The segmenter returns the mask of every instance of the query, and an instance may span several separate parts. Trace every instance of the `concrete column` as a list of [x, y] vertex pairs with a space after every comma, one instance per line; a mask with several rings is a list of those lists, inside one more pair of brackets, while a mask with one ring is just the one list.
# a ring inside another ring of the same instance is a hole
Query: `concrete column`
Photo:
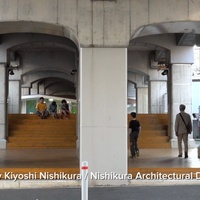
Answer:
[[17, 114], [21, 113], [21, 84], [19, 80], [10, 80], [9, 83], [9, 98], [8, 109], [8, 113]]
[[21, 114], [26, 114], [26, 100], [23, 100], [21, 103]]
[[[175, 64], [171, 67], [169, 75], [170, 83], [170, 92], [171, 90], [170, 99], [170, 103], [171, 127], [170, 126], [171, 133], [171, 147], [173, 148], [177, 148], [178, 146], [177, 142], [177, 138], [175, 134], [174, 127], [176, 114], [180, 112], [179, 109], [179, 105], [182, 104], [186, 105], [186, 109], [185, 112], [189, 113], [191, 116], [192, 112], [192, 65], [188, 64]], [[189, 136], [189, 140], [188, 145], [189, 143], [189, 148], [194, 148], [195, 146], [195, 142], [193, 138], [193, 134], [192, 134], [190, 135]]]
[[6, 69], [4, 65], [5, 64], [0, 64], [0, 89], [1, 87], [0, 94], [0, 114], [1, 112], [0, 119], [0, 149], [6, 149], [6, 139], [5, 141], [6, 135], [6, 129], [7, 131], [6, 124], [6, 119], [7, 113], [6, 115], [7, 99], [6, 85], [7, 83], [6, 73]]
[[164, 102], [163, 100], [164, 96], [167, 92], [167, 82], [165, 81], [150, 81], [150, 106], [149, 104], [150, 108], [150, 113], [156, 114], [159, 113], [164, 113]]
[[127, 180], [112, 179], [112, 173], [123, 175], [127, 174], [128, 165], [127, 156], [128, 158], [127, 147], [127, 67], [127, 48], [81, 48], [80, 77], [80, 157], [80, 163], [83, 161], [88, 161], [89, 165], [89, 173], [104, 175], [109, 174], [110, 177], [107, 176], [104, 181], [99, 177], [92, 179], [89, 174], [89, 185], [117, 185], [126, 184]]
[[137, 113], [148, 113], [148, 90], [147, 86], [146, 88], [142, 87], [144, 88], [137, 88]]
[[45, 94], [45, 90], [44, 83], [42, 84], [38, 84], [38, 94], [42, 94], [40, 95]]
[[39, 94], [38, 82], [37, 84], [37, 82], [33, 84], [32, 83], [32, 88], [30, 89], [31, 91], [31, 95], [35, 95]]

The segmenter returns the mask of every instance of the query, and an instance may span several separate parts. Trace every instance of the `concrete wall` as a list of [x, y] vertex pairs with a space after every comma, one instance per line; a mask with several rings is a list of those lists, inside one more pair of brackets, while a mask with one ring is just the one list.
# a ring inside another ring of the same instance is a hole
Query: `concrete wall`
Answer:
[[[179, 65], [173, 65], [171, 71], [172, 71], [170, 76], [171, 92], [170, 97], [171, 95], [171, 100], [172, 104], [171, 105], [170, 111], [171, 119], [170, 117], [171, 129], [171, 147], [173, 148], [177, 148], [177, 138], [175, 135], [174, 127], [176, 115], [180, 112], [179, 107], [180, 104], [185, 104], [186, 108], [185, 112], [189, 113], [191, 116], [192, 112], [192, 81], [191, 77], [192, 73], [192, 66], [187, 64], [183, 65], [181, 64]], [[195, 144], [194, 143], [193, 134], [190, 134], [188, 139], [189, 143], [189, 148], [194, 148]]]
[[138, 88], [137, 91], [137, 113], [142, 113], [146, 114], [149, 113], [149, 95], [148, 88]]
[[200, 104], [200, 92], [199, 94], [200, 83], [199, 81], [195, 81], [193, 82], [192, 83], [192, 113], [198, 113], [200, 112], [199, 108]]
[[199, 6], [200, 8], [200, 0], [195, 0], [191, 1], [185, 0], [138, 0], [130, 0], [104, 1], [78, 0], [77, 1], [71, 0], [18, 0], [0, 0], [0, 21], [32, 21], [43, 22], [62, 25], [71, 31], [78, 39], [82, 47], [83, 46], [92, 46], [90, 45], [99, 46], [127, 46], [132, 35], [137, 32], [136, 30], [140, 27], [150, 24], [177, 21], [196, 20], [200, 19]]
[[167, 82], [165, 81], [150, 81], [150, 96], [149, 101], [150, 113], [164, 113], [165, 109], [164, 100], [164, 96], [167, 92]]

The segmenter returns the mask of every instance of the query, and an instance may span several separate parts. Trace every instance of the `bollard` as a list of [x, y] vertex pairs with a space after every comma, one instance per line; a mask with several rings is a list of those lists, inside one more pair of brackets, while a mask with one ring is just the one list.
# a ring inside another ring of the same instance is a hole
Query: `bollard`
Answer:
[[87, 161], [83, 161], [82, 163], [81, 170], [81, 182], [82, 180], [81, 189], [81, 200], [88, 200], [88, 163]]

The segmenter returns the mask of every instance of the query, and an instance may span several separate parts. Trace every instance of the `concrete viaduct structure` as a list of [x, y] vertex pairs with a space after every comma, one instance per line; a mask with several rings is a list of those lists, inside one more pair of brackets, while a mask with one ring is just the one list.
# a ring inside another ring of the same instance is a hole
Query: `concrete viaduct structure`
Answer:
[[[136, 101], [138, 113], [162, 113], [167, 111], [162, 98], [167, 98], [170, 130], [169, 134], [171, 138], [171, 148], [176, 147], [176, 139], [173, 128], [175, 116], [178, 111], [179, 104], [184, 103], [187, 108], [187, 112], [191, 113], [192, 99], [192, 92], [191, 65], [193, 61], [193, 46], [200, 44], [200, 0], [72, 0], [0, 0], [0, 112], [0, 149], [6, 149], [7, 119], [7, 113], [21, 113], [21, 97], [29, 95], [45, 95], [76, 99], [79, 107], [78, 112], [79, 140], [76, 144], [80, 154], [80, 162], [84, 160], [89, 161], [90, 171], [105, 172], [127, 173], [127, 97], [132, 97], [131, 92], [134, 88], [137, 95]], [[161, 75], [162, 70], [167, 70], [168, 76]], [[191, 135], [189, 144], [193, 146], [194, 142]], [[75, 70], [75, 75], [71, 75], [72, 70]], [[93, 184], [102, 184], [98, 181]]]

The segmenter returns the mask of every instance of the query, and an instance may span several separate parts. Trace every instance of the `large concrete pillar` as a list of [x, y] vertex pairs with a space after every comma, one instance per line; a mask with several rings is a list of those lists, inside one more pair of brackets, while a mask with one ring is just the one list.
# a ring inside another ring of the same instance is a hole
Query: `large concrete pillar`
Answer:
[[8, 76], [9, 80], [8, 101], [8, 113], [13, 114], [17, 114], [21, 113], [21, 76], [22, 72], [21, 68], [14, 68], [13, 70], [14, 74], [12, 75], [9, 74]]
[[[170, 105], [171, 125], [170, 129], [171, 133], [171, 147], [173, 148], [177, 148], [178, 146], [177, 142], [177, 138], [175, 134], [174, 127], [176, 114], [180, 112], [179, 109], [179, 105], [182, 104], [186, 105], [186, 109], [185, 112], [189, 113], [191, 116], [192, 112], [192, 65], [190, 64], [175, 64], [171, 67], [169, 75], [170, 87], [171, 94], [170, 95]], [[189, 140], [188, 145], [189, 143], [189, 148], [193, 148], [195, 147], [195, 143], [193, 138], [193, 134], [192, 134], [190, 135], [189, 136]]]
[[6, 73], [6, 69], [4, 64], [0, 64], [0, 89], [1, 87], [0, 94], [0, 114], [1, 112], [0, 119], [0, 149], [6, 149], [6, 139], [5, 141], [6, 135], [6, 119], [7, 113], [6, 109], [7, 105], [7, 97], [6, 86], [7, 82]]
[[119, 177], [113, 180], [113, 173], [123, 175], [127, 174], [128, 165], [127, 156], [127, 99], [127, 48], [83, 48], [81, 51], [80, 78], [80, 99], [79, 97], [80, 105], [80, 163], [83, 161], [88, 161], [89, 165], [89, 179], [90, 177], [91, 173], [99, 173], [99, 175], [106, 175], [105, 181], [99, 176], [96, 178], [90, 179], [90, 185], [118, 185], [127, 183], [126, 179], [119, 180]]

